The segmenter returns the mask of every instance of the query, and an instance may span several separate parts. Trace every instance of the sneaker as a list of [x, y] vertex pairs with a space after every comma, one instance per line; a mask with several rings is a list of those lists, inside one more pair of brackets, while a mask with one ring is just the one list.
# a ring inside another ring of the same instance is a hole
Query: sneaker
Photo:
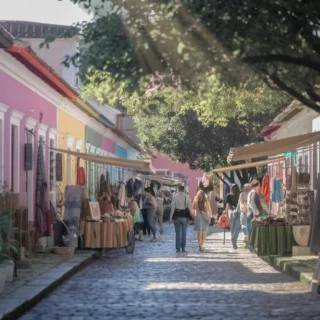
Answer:
[[150, 242], [157, 242], [158, 240], [158, 238], [156, 236], [154, 237], [153, 238]]
[[163, 229], [160, 229], [160, 233], [162, 236], [163, 232]]

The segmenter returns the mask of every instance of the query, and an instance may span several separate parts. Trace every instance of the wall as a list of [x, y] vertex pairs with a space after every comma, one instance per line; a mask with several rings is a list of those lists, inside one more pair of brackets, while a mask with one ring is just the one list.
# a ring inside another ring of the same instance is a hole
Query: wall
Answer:
[[308, 108], [305, 108], [299, 113], [291, 119], [283, 123], [282, 123], [281, 127], [271, 134], [271, 140], [276, 140], [285, 138], [313, 132], [312, 131], [312, 121], [316, 116], [317, 118], [317, 113], [312, 110]]
[[[2, 148], [3, 153], [1, 156], [3, 168], [3, 180], [7, 181], [10, 190], [12, 186], [11, 171], [11, 124], [18, 126], [18, 137], [17, 139], [18, 147], [15, 153], [17, 161], [18, 175], [14, 177], [16, 188], [12, 191], [21, 193], [21, 205], [27, 205], [27, 188], [29, 188], [29, 198], [31, 202], [29, 209], [29, 220], [33, 220], [34, 206], [34, 198], [32, 199], [30, 192], [35, 190], [36, 172], [38, 145], [40, 135], [44, 136], [45, 141], [44, 156], [47, 181], [49, 182], [49, 165], [50, 161], [48, 145], [49, 139], [53, 137], [56, 141], [57, 111], [55, 106], [4, 72], [0, 70], [0, 103], [2, 104], [3, 124], [1, 135], [1, 139], [3, 143]], [[27, 173], [24, 168], [24, 150], [27, 139], [27, 135], [26, 128], [34, 129], [35, 135], [29, 135], [31, 144], [33, 142], [33, 170]], [[54, 192], [52, 192], [50, 197], [55, 198]]]
[[28, 42], [29, 42], [32, 48], [37, 54], [43, 60], [51, 67], [66, 81], [73, 87], [80, 84], [77, 83], [77, 75], [78, 69], [73, 65], [68, 66], [70, 67], [65, 67], [62, 63], [66, 55], [72, 56], [77, 52], [78, 40], [76, 37], [69, 39], [57, 39], [51, 43], [49, 48], [43, 47], [44, 48], [39, 48], [40, 43], [42, 43], [44, 39], [23, 39]]
[[127, 159], [128, 157], [128, 153], [126, 149], [121, 146], [117, 144], [116, 147], [116, 156], [118, 157]]
[[[62, 110], [58, 110], [58, 122], [59, 144], [59, 148], [63, 149], [67, 149], [75, 151], [85, 152], [85, 124], [76, 119], [66, 112]], [[61, 192], [64, 192], [65, 187], [67, 183], [76, 184], [76, 157], [63, 154], [63, 180], [60, 185]], [[86, 168], [85, 161], [81, 160], [79, 165]], [[66, 170], [68, 166], [72, 167], [70, 173]]]
[[173, 172], [177, 172], [185, 175], [188, 176], [189, 180], [189, 194], [192, 199], [196, 194], [199, 182], [199, 181], [202, 177], [204, 173], [204, 171], [200, 170], [192, 170], [190, 169], [188, 164], [184, 164], [179, 162], [175, 162], [171, 160], [169, 156], [162, 154], [157, 154], [155, 159], [152, 160], [152, 163], [155, 169], [165, 169], [169, 170], [169, 175], [171, 176]]

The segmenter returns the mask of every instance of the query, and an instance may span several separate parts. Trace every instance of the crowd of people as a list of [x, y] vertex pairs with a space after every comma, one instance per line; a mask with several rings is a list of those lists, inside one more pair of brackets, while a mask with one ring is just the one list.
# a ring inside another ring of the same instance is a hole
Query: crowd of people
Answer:
[[[216, 222], [218, 226], [222, 218], [218, 219], [218, 203], [222, 203], [223, 199], [219, 198], [217, 194], [214, 190], [206, 194], [203, 190], [198, 190], [193, 202], [187, 194], [184, 186], [179, 186], [179, 192], [172, 198], [169, 222], [174, 225], [176, 237], [175, 246], [177, 252], [186, 252], [186, 239], [187, 229], [192, 219], [194, 222], [194, 229], [197, 233], [197, 238], [199, 246], [199, 251], [204, 251], [206, 237], [209, 225], [212, 220]], [[263, 215], [264, 211], [260, 201], [259, 194], [261, 186], [259, 180], [255, 180], [250, 184], [245, 184], [241, 193], [237, 184], [232, 184], [225, 200], [226, 205], [225, 210], [222, 216], [227, 219], [230, 226], [231, 242], [234, 249], [237, 249], [237, 242], [241, 230], [245, 236], [250, 237], [252, 223], [253, 217]], [[163, 223], [164, 205], [166, 201], [165, 193], [161, 190], [153, 195], [150, 188], [145, 188], [145, 191], [142, 208], [132, 199], [129, 200], [130, 209], [134, 220], [134, 227], [135, 233], [138, 237], [138, 240], [143, 241], [143, 236], [152, 234], [151, 242], [157, 242], [158, 240], [156, 224], [158, 220], [160, 234], [163, 234]], [[248, 244], [248, 248], [252, 253], [252, 247]]]

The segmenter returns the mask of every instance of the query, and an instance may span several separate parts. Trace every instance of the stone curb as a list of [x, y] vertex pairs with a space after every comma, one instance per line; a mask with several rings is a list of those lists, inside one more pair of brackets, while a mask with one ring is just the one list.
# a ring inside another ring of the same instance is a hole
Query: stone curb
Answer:
[[313, 279], [312, 280], [313, 276], [314, 270], [301, 262], [295, 261], [290, 258], [292, 257], [276, 256], [269, 256], [271, 257], [263, 256], [265, 257], [260, 257], [271, 265], [276, 269], [284, 272], [292, 276], [298, 280], [309, 286], [310, 291], [316, 292], [315, 286], [318, 286], [318, 290], [320, 290], [320, 282], [316, 280], [317, 285]]
[[85, 254], [81, 253], [75, 255], [67, 261], [48, 271], [48, 272], [33, 280], [29, 283], [13, 292], [13, 293], [0, 301], [0, 320], [12, 320], [17, 319], [20, 317], [33, 307], [51, 292], [81, 269], [92, 262], [94, 260], [100, 257], [100, 253], [95, 251], [90, 254]]

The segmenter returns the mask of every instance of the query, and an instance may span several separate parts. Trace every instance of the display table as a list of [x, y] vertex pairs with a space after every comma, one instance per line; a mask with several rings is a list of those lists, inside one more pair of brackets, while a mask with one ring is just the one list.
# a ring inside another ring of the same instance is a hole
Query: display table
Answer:
[[293, 246], [297, 245], [294, 239], [292, 226], [253, 226], [252, 229], [250, 239], [250, 244], [256, 249], [258, 256], [278, 255], [282, 255], [286, 253], [291, 253]]
[[106, 222], [98, 221], [94, 222], [90, 221], [80, 221], [80, 236], [84, 236], [84, 248], [122, 248], [127, 246], [127, 235], [128, 231], [132, 230], [133, 226], [133, 220], [132, 219], [121, 222]]

